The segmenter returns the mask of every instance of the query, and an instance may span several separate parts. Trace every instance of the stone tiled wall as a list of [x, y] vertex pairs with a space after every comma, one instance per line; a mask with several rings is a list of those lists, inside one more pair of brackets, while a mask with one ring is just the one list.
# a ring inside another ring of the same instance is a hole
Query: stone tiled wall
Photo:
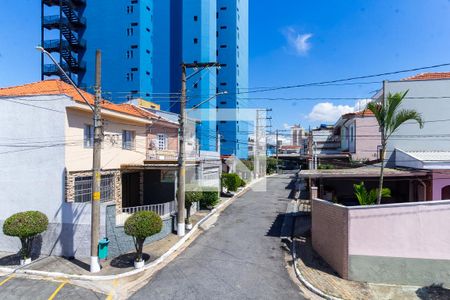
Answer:
[[312, 200], [312, 245], [315, 251], [336, 271], [344, 278], [348, 278], [348, 212], [346, 208], [337, 206], [322, 200]]
[[[132, 237], [125, 234], [123, 226], [116, 226], [116, 205], [110, 205], [106, 207], [106, 235], [110, 241], [109, 246], [109, 257], [112, 258], [131, 251], [134, 251], [134, 245]], [[167, 236], [173, 231], [174, 227], [173, 218], [163, 220], [163, 227], [160, 233], [146, 239], [145, 244], [149, 244], [150, 243], [161, 239]]]
[[[75, 178], [79, 177], [92, 176], [92, 171], [70, 172], [66, 171], [65, 182], [66, 198], [66, 202], [74, 202], [75, 190]], [[114, 175], [114, 190], [115, 188], [114, 194], [115, 202], [121, 210], [122, 189], [121, 178], [121, 174], [120, 170], [103, 170], [100, 175]]]

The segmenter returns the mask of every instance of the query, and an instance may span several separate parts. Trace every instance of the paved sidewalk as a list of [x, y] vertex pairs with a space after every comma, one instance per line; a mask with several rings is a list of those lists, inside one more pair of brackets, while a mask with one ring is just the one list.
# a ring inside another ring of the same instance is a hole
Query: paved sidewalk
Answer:
[[392, 300], [390, 299], [407, 300], [412, 299], [433, 300], [450, 299], [450, 289], [439, 286], [425, 287], [374, 284], [351, 281], [343, 279], [312, 249], [311, 241], [310, 222], [311, 224], [310, 215], [306, 213], [301, 213], [296, 217], [293, 244], [297, 257], [295, 263], [304, 278], [313, 286], [324, 293], [330, 296], [343, 299], [356, 300]]

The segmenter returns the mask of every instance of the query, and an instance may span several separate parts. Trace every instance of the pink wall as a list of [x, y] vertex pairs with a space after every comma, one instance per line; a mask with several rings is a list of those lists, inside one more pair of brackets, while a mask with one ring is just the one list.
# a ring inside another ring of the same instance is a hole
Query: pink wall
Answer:
[[355, 154], [352, 155], [352, 158], [356, 160], [373, 160], [377, 159], [378, 153], [378, 147], [381, 143], [381, 136], [379, 130], [378, 124], [375, 117], [369, 116], [359, 117], [355, 118], [356, 126], [356, 149]]
[[154, 123], [153, 124], [149, 126], [147, 137], [149, 141], [157, 141], [157, 135], [160, 134], [166, 134], [168, 138], [168, 149], [166, 150], [178, 151], [178, 128], [171, 124], [159, 121], [154, 121]]
[[433, 180], [432, 195], [432, 199], [435, 200], [442, 200], [442, 196], [441, 192], [443, 187], [450, 185], [450, 171], [446, 170], [434, 170], [432, 176]]
[[312, 233], [313, 247], [344, 279], [348, 274], [348, 267], [349, 257], [355, 255], [363, 256], [450, 260], [450, 201], [433, 201], [358, 207], [346, 207], [321, 200], [313, 200], [312, 207]]
[[335, 205], [330, 202], [319, 200], [312, 200], [312, 243], [313, 247], [318, 254], [325, 259], [330, 266], [344, 278], [348, 278], [348, 212], [345, 207]]

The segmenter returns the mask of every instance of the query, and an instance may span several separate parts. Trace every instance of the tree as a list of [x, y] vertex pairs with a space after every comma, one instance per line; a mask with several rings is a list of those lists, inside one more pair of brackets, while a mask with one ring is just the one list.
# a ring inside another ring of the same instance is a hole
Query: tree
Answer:
[[201, 191], [197, 191], [193, 190], [195, 191], [190, 191], [186, 192], [185, 196], [185, 200], [186, 216], [185, 222], [186, 224], [190, 224], [191, 207], [195, 202], [199, 202], [202, 198], [202, 193]]
[[142, 256], [143, 246], [146, 238], [158, 233], [161, 231], [163, 225], [162, 220], [159, 215], [152, 211], [141, 211], [135, 213], [125, 221], [124, 228], [126, 234], [132, 236], [137, 253], [136, 257], [136, 261], [138, 262], [142, 261]]
[[23, 212], [17, 213], [6, 219], [3, 225], [3, 231], [5, 235], [10, 236], [14, 236], [19, 238], [21, 242], [21, 246], [20, 255], [22, 259], [26, 259], [31, 257], [32, 245], [33, 239], [38, 235], [46, 230], [48, 226], [48, 219], [46, 215], [41, 212], [37, 211], [27, 211]]
[[[374, 205], [377, 201], [378, 189], [373, 189], [369, 191], [368, 191], [364, 185], [364, 181], [359, 184], [354, 184], [355, 194], [357, 198], [360, 205]], [[390, 189], [386, 188], [382, 188], [382, 197], [391, 197], [391, 193]]]
[[380, 128], [381, 134], [381, 156], [380, 154], [381, 163], [380, 178], [378, 192], [377, 204], [381, 203], [383, 187], [384, 171], [384, 162], [387, 142], [391, 135], [396, 132], [401, 125], [407, 121], [416, 121], [422, 129], [424, 122], [419, 112], [409, 109], [403, 109], [397, 110], [408, 92], [408, 91], [403, 93], [388, 94], [386, 103], [383, 104], [375, 102], [370, 102], [367, 107], [375, 116]]

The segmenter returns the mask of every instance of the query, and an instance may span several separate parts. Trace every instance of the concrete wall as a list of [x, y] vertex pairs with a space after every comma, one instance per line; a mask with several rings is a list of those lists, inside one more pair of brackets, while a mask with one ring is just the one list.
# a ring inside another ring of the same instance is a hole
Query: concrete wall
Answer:
[[[413, 203], [358, 207], [345, 207], [320, 200], [314, 200], [312, 213], [313, 231], [313, 247], [341, 276], [352, 280], [385, 283], [416, 285], [445, 284], [450, 283], [450, 234], [448, 230], [450, 226], [450, 201], [417, 202]], [[342, 252], [342, 243], [347, 244], [348, 254]], [[346, 264], [348, 268], [348, 274], [344, 272]]]
[[[386, 93], [392, 93], [409, 91], [400, 108], [414, 109], [421, 113], [425, 123], [423, 129], [420, 129], [416, 122], [408, 122], [401, 126], [397, 132], [391, 136], [388, 143], [386, 159], [390, 165], [395, 162], [394, 149], [398, 148], [405, 151], [449, 151], [450, 143], [447, 139], [438, 137], [435, 135], [450, 135], [450, 129], [449, 122], [432, 122], [438, 120], [447, 120], [450, 107], [450, 100], [438, 97], [448, 97], [450, 90], [450, 80], [406, 81], [392, 81], [386, 83]], [[415, 138], [405, 138], [405, 135], [413, 136]], [[417, 140], [421, 141], [419, 144]]]
[[[54, 95], [52, 96], [40, 96], [1, 98], [0, 113], [0, 135], [4, 141], [0, 147], [0, 163], [1, 167], [0, 186], [0, 203], [2, 208], [0, 212], [0, 225], [8, 217], [15, 213], [28, 210], [38, 210], [46, 214], [49, 219], [49, 229], [42, 235], [42, 243], [40, 253], [69, 256], [89, 256], [86, 251], [89, 239], [90, 225], [90, 204], [70, 203], [65, 202], [65, 170], [66, 154], [64, 148], [66, 144], [66, 137], [68, 142], [82, 142], [83, 135], [67, 137], [65, 132], [64, 125], [66, 121], [66, 106], [72, 103], [68, 96]], [[0, 250], [15, 252], [19, 249], [19, 239], [5, 236], [0, 232]]]
[[[146, 125], [137, 123], [135, 124], [122, 120], [108, 117], [104, 117], [104, 131], [105, 137], [102, 146], [102, 158], [101, 165], [102, 169], [120, 169], [121, 164], [141, 163], [145, 160], [147, 144], [146, 135]], [[65, 152], [65, 163], [68, 171], [77, 171], [90, 170], [92, 167], [92, 148], [84, 148], [84, 126], [87, 124], [92, 125], [93, 121], [90, 113], [69, 108], [67, 111], [67, 117], [65, 121], [66, 126], [65, 130], [68, 142]], [[130, 150], [122, 149], [122, 136], [123, 130], [135, 131], [135, 150]]]
[[315, 251], [327, 261], [330, 266], [344, 278], [348, 278], [348, 212], [346, 208], [342, 206], [338, 206], [326, 201], [318, 201], [314, 200], [312, 203], [312, 244]]

